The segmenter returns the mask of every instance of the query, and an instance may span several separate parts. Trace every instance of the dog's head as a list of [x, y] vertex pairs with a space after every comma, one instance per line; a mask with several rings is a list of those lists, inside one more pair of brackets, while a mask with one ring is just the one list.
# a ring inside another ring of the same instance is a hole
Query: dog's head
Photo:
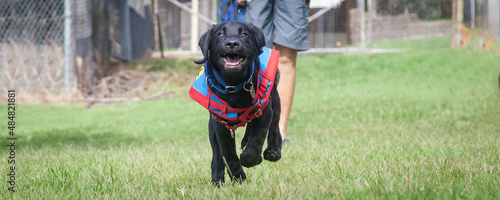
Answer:
[[232, 21], [226, 21], [212, 26], [207, 32], [202, 35], [199, 41], [199, 45], [204, 57], [202, 60], [195, 61], [195, 63], [200, 64], [210, 60], [215, 70], [223, 75], [224, 74], [231, 74], [244, 73], [262, 51], [262, 48], [265, 44], [265, 39], [262, 30], [249, 23], [245, 23]]

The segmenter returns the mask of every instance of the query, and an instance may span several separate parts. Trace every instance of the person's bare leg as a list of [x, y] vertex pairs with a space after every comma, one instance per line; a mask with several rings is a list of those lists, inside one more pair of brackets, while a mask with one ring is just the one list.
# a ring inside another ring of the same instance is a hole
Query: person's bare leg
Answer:
[[281, 135], [283, 140], [287, 138], [287, 125], [290, 113], [293, 100], [295, 86], [296, 68], [297, 50], [275, 44], [274, 47], [275, 49], [280, 51], [279, 62], [278, 67], [280, 71], [280, 78], [277, 89], [281, 100], [281, 112], [279, 126]]

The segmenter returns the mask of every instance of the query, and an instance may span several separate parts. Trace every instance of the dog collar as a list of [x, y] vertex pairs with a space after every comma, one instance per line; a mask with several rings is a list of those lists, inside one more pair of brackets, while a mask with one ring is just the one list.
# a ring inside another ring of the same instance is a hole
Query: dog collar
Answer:
[[205, 75], [206, 73], [207, 82], [209, 83], [209, 87], [213, 88], [220, 92], [224, 94], [237, 92], [242, 89], [245, 89], [245, 91], [250, 91], [251, 87], [253, 87], [253, 82], [252, 82], [255, 69], [255, 60], [252, 64], [251, 69], [248, 80], [241, 83], [235, 86], [229, 86], [220, 78], [211, 65], [211, 64], [208, 60], [205, 65]]

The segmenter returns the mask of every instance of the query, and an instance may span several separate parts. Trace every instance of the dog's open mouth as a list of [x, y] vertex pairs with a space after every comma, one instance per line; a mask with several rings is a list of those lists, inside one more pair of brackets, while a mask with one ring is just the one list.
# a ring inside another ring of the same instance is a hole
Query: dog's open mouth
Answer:
[[224, 64], [225, 68], [231, 69], [232, 68], [237, 68], [247, 59], [244, 56], [236, 54], [224, 54], [226, 55], [222, 55], [219, 57], [219, 61], [220, 61]]

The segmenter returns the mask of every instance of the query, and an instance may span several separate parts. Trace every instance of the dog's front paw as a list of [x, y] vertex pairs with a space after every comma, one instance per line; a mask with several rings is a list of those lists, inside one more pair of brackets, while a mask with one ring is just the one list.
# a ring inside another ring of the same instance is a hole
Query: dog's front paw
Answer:
[[264, 152], [264, 159], [265, 159], [272, 162], [278, 161], [281, 157], [281, 149], [277, 148], [267, 148]]
[[262, 162], [262, 158], [259, 152], [258, 154], [255, 150], [246, 148], [240, 156], [240, 164], [245, 167], [249, 168], [260, 164]]
[[211, 186], [218, 189], [222, 188], [224, 183], [222, 181], [214, 182], [216, 181], [211, 181]]
[[233, 178], [233, 180], [241, 184], [242, 183], [247, 179], [246, 175], [244, 172], [243, 174], [235, 175]]

